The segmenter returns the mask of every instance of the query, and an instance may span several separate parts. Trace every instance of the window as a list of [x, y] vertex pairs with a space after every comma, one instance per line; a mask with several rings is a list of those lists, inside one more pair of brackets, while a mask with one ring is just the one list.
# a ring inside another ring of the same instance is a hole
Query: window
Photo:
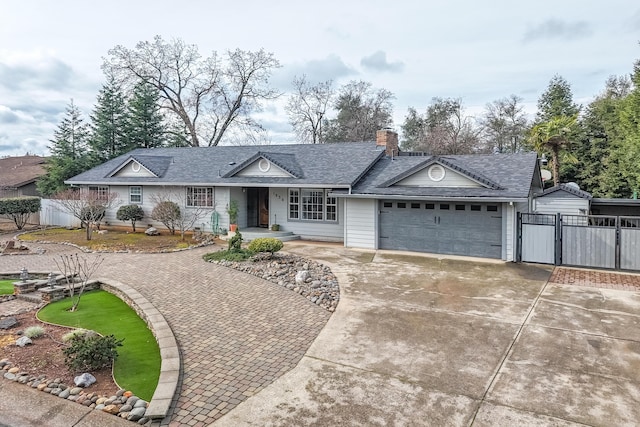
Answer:
[[406, 208], [406, 203], [404, 202], [398, 202], [397, 204], [397, 208], [402, 208], [402, 209]]
[[289, 189], [289, 219], [299, 219], [299, 190]]
[[440, 204], [440, 210], [449, 210], [450, 207], [449, 204]]
[[420, 203], [411, 203], [411, 208], [414, 209], [419, 209], [420, 207]]
[[426, 203], [425, 205], [425, 209], [426, 209], [430, 210], [435, 209], [435, 204], [431, 203]]
[[142, 187], [140, 186], [132, 186], [130, 187], [129, 188], [129, 203], [132, 204], [142, 204]]
[[187, 200], [186, 207], [213, 207], [213, 187], [186, 187], [187, 195]]
[[455, 210], [458, 211], [464, 211], [466, 207], [465, 205], [460, 205], [456, 204], [455, 206]]
[[329, 195], [330, 190], [320, 189], [289, 189], [289, 219], [295, 219], [317, 221], [329, 221], [334, 222], [338, 221], [338, 202], [336, 197]]
[[481, 205], [471, 205], [470, 208], [471, 211], [481, 211]]
[[393, 202], [383, 202], [383, 207], [387, 208], [391, 208], [393, 206], [392, 203]]
[[337, 221], [337, 198], [332, 196], [329, 196], [327, 193], [326, 200], [326, 220], [329, 221]]
[[302, 210], [301, 219], [312, 220], [323, 220], [323, 206], [324, 192], [323, 190], [309, 189], [303, 189], [301, 198]]
[[498, 208], [496, 205], [488, 205], [487, 207], [487, 211], [490, 212], [497, 212]]
[[90, 192], [95, 192], [97, 201], [98, 200], [108, 200], [109, 196], [109, 187], [107, 186], [89, 186], [88, 188]]

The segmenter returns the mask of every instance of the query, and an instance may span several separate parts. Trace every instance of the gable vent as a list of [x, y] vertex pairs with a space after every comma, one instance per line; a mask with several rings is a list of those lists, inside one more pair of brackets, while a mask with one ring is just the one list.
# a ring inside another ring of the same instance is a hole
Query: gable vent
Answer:
[[431, 166], [428, 171], [428, 175], [431, 180], [434, 181], [438, 182], [444, 179], [446, 173], [444, 168], [440, 165], [436, 164], [436, 165]]

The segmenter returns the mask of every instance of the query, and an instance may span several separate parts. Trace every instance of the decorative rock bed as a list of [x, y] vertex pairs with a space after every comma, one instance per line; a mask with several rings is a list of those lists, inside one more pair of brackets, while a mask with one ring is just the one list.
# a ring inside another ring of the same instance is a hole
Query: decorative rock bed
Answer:
[[10, 361], [3, 359], [0, 363], [0, 369], [4, 372], [3, 377], [7, 380], [14, 381], [66, 400], [72, 401], [94, 409], [118, 416], [124, 419], [135, 422], [141, 425], [147, 424], [150, 420], [145, 415], [148, 406], [147, 402], [135, 396], [129, 391], [119, 389], [114, 396], [102, 396], [95, 393], [85, 393], [82, 387], [71, 386], [61, 383], [61, 379], [48, 379], [42, 376], [35, 376], [14, 367]]
[[266, 259], [260, 255], [247, 261], [240, 262], [228, 261], [210, 261], [220, 265], [238, 270], [270, 281], [300, 294], [313, 303], [322, 307], [331, 312], [335, 311], [340, 298], [340, 292], [337, 280], [329, 267], [311, 260], [288, 254], [274, 254], [272, 258]]

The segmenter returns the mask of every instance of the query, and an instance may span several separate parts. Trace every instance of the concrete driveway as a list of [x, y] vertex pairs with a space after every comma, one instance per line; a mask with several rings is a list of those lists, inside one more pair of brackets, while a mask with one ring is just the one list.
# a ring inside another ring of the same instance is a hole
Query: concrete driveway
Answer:
[[329, 245], [288, 244], [287, 251], [319, 260], [331, 266], [341, 285], [341, 305], [296, 367], [216, 422], [215, 426], [355, 426], [359, 425], [508, 426], [637, 425], [640, 413], [640, 293], [546, 283], [552, 269], [546, 267], [432, 258], [413, 254], [357, 251]]

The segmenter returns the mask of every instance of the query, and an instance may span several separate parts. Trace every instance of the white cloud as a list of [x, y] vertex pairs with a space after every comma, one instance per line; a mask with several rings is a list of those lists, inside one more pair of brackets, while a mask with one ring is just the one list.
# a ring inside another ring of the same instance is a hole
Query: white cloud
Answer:
[[530, 42], [538, 40], [550, 39], [569, 40], [575, 40], [590, 37], [593, 33], [592, 25], [585, 21], [568, 22], [557, 19], [549, 19], [545, 21], [528, 28], [523, 37], [523, 42]]
[[398, 73], [404, 70], [404, 63], [400, 61], [392, 62], [388, 62], [386, 54], [384, 51], [379, 50], [368, 56], [363, 57], [360, 62], [362, 66], [366, 69], [376, 72], [387, 72]]

